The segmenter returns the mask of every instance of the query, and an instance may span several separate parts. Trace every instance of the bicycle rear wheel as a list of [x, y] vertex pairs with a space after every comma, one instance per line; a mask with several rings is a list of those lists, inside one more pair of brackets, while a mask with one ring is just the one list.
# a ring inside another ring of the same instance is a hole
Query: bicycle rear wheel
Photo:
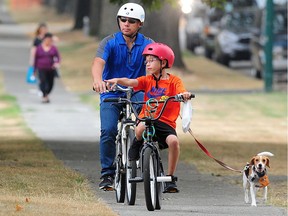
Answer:
[[158, 190], [157, 183], [157, 164], [155, 155], [152, 149], [148, 147], [144, 150], [143, 159], [143, 164], [144, 170], [143, 168], [144, 187], [146, 206], [149, 211], [154, 211], [156, 208], [156, 204], [158, 199], [158, 193], [157, 188]]
[[[128, 205], [133, 205], [135, 204], [136, 194], [136, 183], [130, 183], [128, 179], [135, 178], [137, 174], [137, 168], [136, 161], [129, 161], [129, 160], [127, 157], [126, 163], [126, 189], [127, 201]], [[134, 136], [134, 131], [133, 129], [129, 129], [127, 141], [127, 156], [128, 158], [128, 152], [133, 141], [135, 134]]]
[[123, 165], [121, 152], [119, 148], [123, 147], [122, 146], [119, 142], [117, 145], [117, 149], [116, 156], [117, 154], [116, 161], [116, 166], [114, 183], [115, 187], [116, 195], [116, 199], [117, 203], [123, 203], [125, 200], [125, 183], [126, 176], [125, 174]]

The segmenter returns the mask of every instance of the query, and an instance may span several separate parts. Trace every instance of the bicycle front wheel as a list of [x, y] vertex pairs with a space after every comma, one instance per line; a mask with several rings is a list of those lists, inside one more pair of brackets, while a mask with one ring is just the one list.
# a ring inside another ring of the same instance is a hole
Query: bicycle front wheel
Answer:
[[[162, 193], [164, 190], [164, 182], [158, 182], [157, 185], [158, 189], [157, 187], [156, 205], [155, 209], [158, 210], [162, 209], [161, 208], [162, 194]], [[158, 162], [157, 167], [157, 176], [165, 176], [164, 173], [164, 171], [162, 163], [160, 159], [158, 159], [157, 162]]]
[[[136, 194], [136, 185], [138, 185], [134, 182], [135, 183], [131, 183], [128, 181], [132, 178], [135, 178], [137, 174], [137, 167], [136, 162], [135, 160], [131, 161], [127, 158], [126, 163], [126, 187], [127, 201], [128, 205], [133, 205], [135, 204]], [[133, 129], [129, 129], [128, 133], [127, 144], [127, 154], [125, 155], [128, 155], [128, 152], [131, 146], [135, 135], [134, 136], [134, 131]]]
[[158, 199], [157, 182], [157, 160], [154, 153], [152, 149], [148, 147], [144, 150], [143, 159], [143, 165], [144, 169], [143, 170], [144, 188], [146, 204], [147, 209], [150, 211], [154, 211], [159, 198]]
[[117, 157], [115, 163], [116, 166], [114, 184], [115, 185], [116, 199], [117, 203], [123, 203], [125, 199], [125, 181], [126, 177], [122, 160], [121, 152], [119, 148], [121, 148], [121, 144], [119, 143], [118, 142], [117, 150], [116, 155], [117, 153]]

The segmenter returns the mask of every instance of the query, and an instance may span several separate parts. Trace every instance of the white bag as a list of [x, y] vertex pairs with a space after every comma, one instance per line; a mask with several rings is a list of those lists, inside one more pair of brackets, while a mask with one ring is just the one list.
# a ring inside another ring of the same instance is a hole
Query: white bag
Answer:
[[191, 101], [187, 101], [183, 103], [182, 110], [182, 129], [185, 134], [188, 130], [189, 130], [192, 117], [192, 106]]

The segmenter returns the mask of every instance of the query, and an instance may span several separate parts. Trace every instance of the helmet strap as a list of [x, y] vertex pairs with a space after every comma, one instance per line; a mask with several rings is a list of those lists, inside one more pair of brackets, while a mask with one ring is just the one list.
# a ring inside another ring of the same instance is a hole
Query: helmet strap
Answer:
[[130, 38], [131, 40], [135, 38], [138, 32], [137, 30], [135, 33], [130, 36], [126, 35], [125, 36]]
[[[140, 28], [138, 28], [138, 29], [135, 33], [130, 36], [126, 35], [124, 36], [131, 38], [131, 39], [135, 38], [137, 34], [141, 29], [143, 25], [143, 22]], [[117, 17], [117, 24], [120, 31], [121, 31], [119, 21], [119, 17]]]
[[[153, 77], [156, 82], [156, 89], [158, 89], [158, 81], [161, 79], [162, 75], [162, 66], [160, 69], [160, 74], [158, 78], [153, 74]], [[162, 61], [159, 62], [162, 64]]]

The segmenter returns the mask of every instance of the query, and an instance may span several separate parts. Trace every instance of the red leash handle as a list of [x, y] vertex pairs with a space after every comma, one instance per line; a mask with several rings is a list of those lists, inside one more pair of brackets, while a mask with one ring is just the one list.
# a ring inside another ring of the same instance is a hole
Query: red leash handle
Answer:
[[202, 150], [205, 154], [214, 160], [219, 164], [225, 168], [229, 170], [237, 172], [242, 173], [242, 170], [239, 170], [232, 168], [223, 162], [213, 157], [210, 153], [196, 138], [193, 134], [191, 128], [189, 128], [188, 132], [190, 133], [198, 145]]

